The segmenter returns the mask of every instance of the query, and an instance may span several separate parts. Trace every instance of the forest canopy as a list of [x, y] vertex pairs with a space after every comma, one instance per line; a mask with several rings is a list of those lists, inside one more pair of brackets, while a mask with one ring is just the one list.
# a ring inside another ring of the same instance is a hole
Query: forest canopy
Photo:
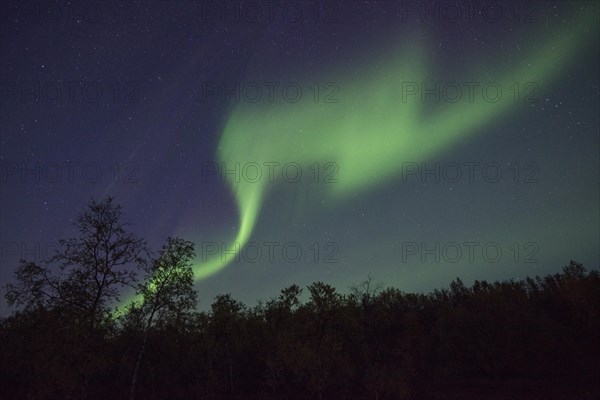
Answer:
[[[91, 202], [75, 220], [78, 237], [61, 240], [57, 254], [40, 263], [21, 260], [13, 283], [6, 286], [6, 300], [16, 307], [11, 315], [0, 320], [0, 384], [3, 398], [52, 399], [104, 399], [108, 398], [173, 399], [445, 399], [505, 398], [592, 399], [600, 395], [596, 377], [600, 375], [600, 276], [597, 270], [588, 270], [573, 260], [559, 274], [496, 282], [478, 281], [466, 286], [458, 277], [447, 286], [428, 293], [406, 293], [394, 287], [384, 287], [369, 277], [344, 295], [328, 283], [316, 282], [304, 288], [294, 285], [283, 288], [278, 296], [248, 306], [226, 294], [218, 295], [207, 311], [198, 311], [191, 262], [195, 255], [194, 242], [170, 237], [156, 255], [149, 250], [144, 240], [130, 232], [121, 207], [110, 198]], [[112, 312], [122, 290], [133, 289], [139, 296], [115, 318]], [[301, 301], [303, 290], [309, 300]]]

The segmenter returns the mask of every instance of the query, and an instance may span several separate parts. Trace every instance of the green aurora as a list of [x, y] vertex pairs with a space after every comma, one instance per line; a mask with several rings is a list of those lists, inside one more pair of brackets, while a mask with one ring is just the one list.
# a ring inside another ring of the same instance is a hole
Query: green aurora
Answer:
[[[298, 163], [305, 171], [317, 161], [321, 165], [332, 162], [337, 165], [336, 183], [326, 187], [331, 201], [338, 201], [350, 193], [359, 193], [396, 177], [400, 172], [404, 161], [425, 161], [448, 150], [460, 141], [479, 132], [497, 118], [509, 118], [517, 109], [513, 91], [508, 89], [516, 82], [522, 86], [532, 81], [545, 86], [579, 56], [580, 44], [595, 31], [596, 13], [578, 9], [578, 16], [542, 40], [532, 40], [523, 58], [509, 68], [480, 68], [465, 72], [464, 79], [455, 81], [463, 90], [463, 95], [458, 102], [447, 101], [432, 105], [430, 101], [422, 101], [420, 95], [409, 95], [405, 90], [414, 83], [435, 82], [435, 63], [427, 58], [427, 45], [424, 40], [415, 40], [401, 52], [391, 54], [364, 67], [360, 76], [349, 70], [341, 74], [336, 83], [340, 90], [337, 103], [315, 102], [312, 96], [305, 94], [297, 103], [285, 102], [267, 104], [240, 103], [232, 110], [225, 123], [217, 155], [222, 165], [278, 163], [280, 167], [290, 162]], [[254, 183], [244, 179], [227, 181], [236, 201], [239, 214], [239, 229], [232, 243], [240, 250], [249, 241], [269, 191], [279, 180], [270, 181], [265, 175]], [[233, 255], [227, 258], [218, 255], [203, 261], [196, 260], [193, 269], [196, 281], [204, 280], [224, 269], [233, 260]], [[491, 87], [488, 100], [482, 96], [481, 87], [491, 81], [504, 91], [495, 102], [496, 91]], [[479, 82], [473, 101], [469, 99], [463, 82]], [[140, 299], [134, 296], [124, 301], [125, 305]]]

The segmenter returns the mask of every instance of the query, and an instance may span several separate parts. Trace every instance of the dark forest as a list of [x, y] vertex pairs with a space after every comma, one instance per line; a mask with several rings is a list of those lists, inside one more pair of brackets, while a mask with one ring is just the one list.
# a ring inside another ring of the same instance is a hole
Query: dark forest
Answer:
[[[145, 241], [127, 230], [121, 207], [110, 198], [97, 202], [93, 200], [74, 222], [80, 236], [60, 241], [61, 247], [46, 263], [22, 261], [16, 272], [15, 283], [7, 285], [7, 302], [15, 306], [13, 314], [0, 321], [0, 385], [5, 399], [415, 399], [597, 399], [600, 351], [599, 330], [600, 275], [573, 260], [557, 275], [496, 282], [477, 281], [467, 286], [458, 277], [446, 287], [427, 293], [405, 293], [393, 287], [385, 287], [369, 277], [344, 295], [328, 283], [316, 282], [303, 289], [295, 284], [282, 289], [279, 295], [249, 307], [227, 294], [217, 296], [208, 311], [198, 311], [190, 261], [195, 255], [193, 243], [180, 238], [169, 238], [156, 256], [148, 250]], [[135, 287], [139, 299], [114, 312], [119, 293], [126, 287]], [[304, 290], [308, 300], [302, 300]]]

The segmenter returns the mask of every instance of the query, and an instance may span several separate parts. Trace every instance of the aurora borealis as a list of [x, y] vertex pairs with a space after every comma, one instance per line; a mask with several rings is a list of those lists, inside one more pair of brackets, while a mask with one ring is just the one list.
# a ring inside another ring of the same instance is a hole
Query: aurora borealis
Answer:
[[[397, 175], [403, 160], [421, 162], [453, 145], [457, 140], [505, 113], [510, 114], [511, 103], [515, 104], [515, 98], [500, 91], [491, 98], [485, 98], [487, 91], [483, 89], [476, 100], [474, 95], [480, 84], [472, 84], [468, 95], [455, 95], [457, 102], [450, 101], [432, 116], [424, 112], [420, 87], [416, 83], [425, 82], [430, 67], [423, 59], [421, 48], [425, 43], [413, 43], [413, 51], [408, 50], [399, 56], [386, 58], [379, 64], [383, 66], [382, 71], [367, 71], [363, 75], [342, 79], [340, 84], [345, 88], [343, 104], [337, 102], [320, 104], [309, 98], [292, 104], [279, 104], [257, 107], [245, 104], [235, 109], [228, 119], [220, 143], [219, 157], [225, 166], [246, 165], [256, 162], [261, 167], [256, 179], [242, 179], [231, 184], [239, 208], [240, 220], [239, 234], [233, 242], [243, 247], [248, 241], [260, 210], [268, 185], [275, 182], [261, 171], [268, 162], [278, 166], [291, 162], [299, 163], [303, 171], [313, 163], [333, 162], [339, 170], [339, 177], [330, 188], [334, 195], [340, 196], [363, 189]], [[584, 39], [594, 21], [588, 14], [544, 43], [530, 46], [532, 56], [526, 65], [516, 65], [510, 70], [490, 75], [502, 78], [493, 82], [493, 87], [508, 88], [515, 82], [551, 81], [554, 74], [572, 57], [577, 56], [577, 43]], [[218, 271], [218, 266], [198, 264], [195, 269], [197, 280]], [[480, 70], [466, 75], [477, 78], [473, 82], [486, 82]], [[408, 90], [417, 94], [407, 95]]]
[[[134, 225], [154, 246], [171, 234], [195, 241], [197, 257], [193, 267], [202, 309], [216, 293], [227, 292], [250, 303], [273, 295], [286, 284], [323, 280], [343, 290], [367, 277], [412, 291], [429, 290], [459, 276], [464, 279], [507, 279], [556, 271], [571, 258], [597, 267], [599, 250], [598, 61], [598, 2], [548, 2], [536, 9], [536, 22], [524, 23], [506, 15], [499, 21], [404, 21], [397, 4], [385, 2], [337, 4], [335, 23], [275, 21], [223, 21], [198, 3], [192, 11], [178, 2], [171, 9], [159, 2], [140, 7], [137, 24], [119, 24], [111, 34], [96, 29], [99, 25], [64, 22], [70, 38], [46, 51], [45, 33], [52, 23], [31, 24], [32, 38], [25, 35], [17, 22], [3, 28], [2, 48], [11, 64], [2, 62], [3, 89], [2, 96], [2, 284], [10, 280], [10, 273], [23, 251], [36, 258], [49, 239], [71, 234], [64, 222], [92, 196], [114, 195]], [[57, 100], [23, 103], [6, 82], [101, 82], [105, 95], [97, 102]], [[21, 165], [63, 165], [68, 162], [99, 164], [104, 176], [96, 181], [38, 178], [20, 172]], [[116, 101], [108, 89], [117, 82], [120, 89], [133, 82], [137, 102]], [[247, 95], [260, 86], [264, 94], [257, 102], [231, 92], [237, 83], [246, 81]], [[276, 85], [274, 100], [268, 99], [265, 82]], [[502, 172], [498, 179], [490, 179], [488, 167]], [[10, 67], [21, 57], [23, 69]], [[297, 102], [294, 94], [297, 87], [303, 91]]]

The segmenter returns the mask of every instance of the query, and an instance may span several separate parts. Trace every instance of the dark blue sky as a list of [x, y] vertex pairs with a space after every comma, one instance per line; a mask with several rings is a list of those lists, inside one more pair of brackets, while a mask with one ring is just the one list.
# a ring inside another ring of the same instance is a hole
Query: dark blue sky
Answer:
[[[112, 5], [102, 2], [6, 2], [1, 4], [0, 53], [1, 97], [0, 123], [1, 199], [1, 236], [0, 285], [9, 282], [20, 258], [39, 260], [49, 253], [58, 239], [72, 235], [71, 220], [92, 197], [114, 196], [139, 234], [157, 250], [168, 235], [181, 235], [196, 242], [198, 257], [214, 243], [234, 238], [239, 229], [239, 211], [230, 187], [218, 179], [201, 179], [206, 163], [218, 162], [219, 141], [231, 113], [249, 99], [207, 95], [206, 86], [232, 88], [238, 83], [334, 82], [339, 90], [339, 107], [344, 107], [344, 77], [356, 73], [353, 83], [370, 79], [359, 71], [385, 69], [386, 54], [400, 50], [417, 38], [425, 43], [427, 60], [433, 68], [425, 83], [499, 79], [493, 71], [509, 71], [516, 65], [526, 64], [536, 49], [557, 38], [556, 31], [589, 30], [582, 40], [574, 34], [568, 57], [552, 79], [543, 77], [520, 94], [532, 94], [532, 102], [519, 101], [504, 117], [497, 118], [427, 160], [428, 166], [474, 163], [501, 167], [503, 175], [496, 183], [476, 170], [475, 181], [395, 176], [337, 202], [323, 197], [319, 188], [282, 183], [269, 191], [249, 240], [257, 242], [295, 243], [305, 253], [299, 262], [263, 257], [255, 262], [244, 259], [197, 283], [201, 308], [205, 308], [215, 294], [228, 292], [248, 304], [272, 296], [289, 283], [305, 284], [321, 279], [343, 290], [371, 275], [375, 280], [412, 292], [442, 286], [458, 275], [466, 280], [515, 278], [557, 271], [572, 258], [593, 269], [599, 263], [599, 132], [598, 3], [589, 2], [549, 2], [520, 4], [516, 10], [511, 2], [456, 2], [452, 9], [443, 2], [286, 2], [275, 7], [259, 2], [143, 1]], [[484, 247], [500, 248], [504, 256], [494, 263], [480, 251]], [[591, 13], [595, 18], [592, 28], [580, 28], [576, 18]], [[445, 102], [425, 100], [425, 109], [433, 113]], [[478, 242], [472, 261], [465, 243]], [[555, 55], [549, 54], [547, 63], [557, 63]], [[365, 93], [365, 106], [375, 101]], [[323, 262], [329, 251], [334, 263]], [[457, 243], [463, 254], [454, 258]], [[419, 159], [402, 160], [420, 166]], [[7, 314], [3, 298], [1, 315]]]

